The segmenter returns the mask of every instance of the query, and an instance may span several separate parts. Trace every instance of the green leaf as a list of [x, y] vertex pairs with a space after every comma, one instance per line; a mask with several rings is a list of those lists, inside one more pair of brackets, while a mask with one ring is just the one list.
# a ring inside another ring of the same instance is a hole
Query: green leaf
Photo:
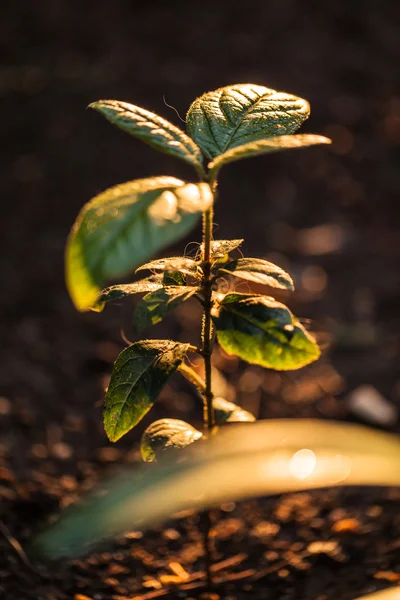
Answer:
[[140, 422], [153, 405], [158, 395], [168, 379], [181, 363], [190, 345], [167, 340], [146, 340], [135, 343], [124, 350], [118, 357], [114, 365], [108, 390], [105, 399], [104, 421], [105, 431], [111, 442], [115, 442]]
[[163, 287], [163, 284], [160, 279], [156, 280], [152, 277], [129, 284], [117, 284], [103, 289], [98, 299], [99, 302], [106, 302], [120, 299], [135, 294], [155, 291]]
[[[237, 239], [233, 240], [215, 240], [211, 242], [211, 250], [210, 254], [212, 260], [224, 258], [228, 254], [237, 248], [243, 243], [244, 239]], [[204, 244], [200, 244], [200, 250], [202, 254], [204, 251]]]
[[267, 285], [274, 288], [294, 290], [294, 286], [293, 281], [289, 274], [276, 265], [262, 259], [254, 258], [240, 258], [225, 265], [219, 269], [219, 273], [226, 273], [233, 276], [260, 284]]
[[248, 362], [277, 370], [291, 370], [300, 368], [318, 359], [320, 355], [320, 350], [315, 340], [296, 319], [286, 306], [269, 297], [241, 295], [236, 293], [226, 295], [219, 306], [213, 312], [213, 316], [219, 343], [227, 353], [236, 355]]
[[166, 271], [175, 272], [173, 271], [178, 271], [185, 275], [198, 276], [200, 275], [199, 263], [196, 261], [188, 257], [168, 257], [154, 260], [139, 267], [136, 271], [136, 273], [143, 270]]
[[257, 420], [254, 415], [235, 404], [228, 401], [221, 397], [217, 397], [213, 399], [213, 406], [217, 425], [223, 425], [224, 423], [241, 422], [253, 422]]
[[167, 451], [182, 449], [203, 437], [201, 432], [197, 430], [189, 424], [181, 420], [165, 418], [154, 422], [145, 430], [141, 439], [141, 446], [140, 448], [142, 457], [145, 462], [152, 462], [158, 458], [161, 454]]
[[71, 557], [87, 552], [99, 541], [136, 529], [143, 531], [162, 523], [178, 512], [186, 510], [203, 510], [230, 501], [311, 489], [341, 486], [400, 486], [400, 441], [397, 436], [357, 425], [307, 419], [283, 419], [262, 421], [223, 428], [215, 435], [201, 443], [192, 444], [185, 452], [185, 460], [181, 461], [165, 456], [149, 469], [145, 464], [125, 472], [102, 484], [100, 488], [85, 497], [85, 503], [67, 508], [61, 518], [35, 539], [31, 549], [49, 560]]
[[322, 144], [330, 144], [331, 140], [323, 136], [311, 134], [300, 134], [296, 135], [280, 135], [273, 137], [250, 142], [231, 149], [214, 159], [208, 166], [211, 172], [211, 178], [214, 178], [221, 167], [232, 162], [246, 158], [267, 154], [289, 149], [293, 149], [307, 147]]
[[212, 205], [212, 195], [209, 187], [206, 183], [188, 184], [175, 178], [162, 176], [125, 183], [109, 189], [93, 199], [83, 207], [69, 237], [66, 253], [66, 276], [69, 292], [77, 308], [81, 310], [87, 310], [93, 305], [107, 280], [120, 276], [124, 276], [161, 249], [183, 237], [194, 227], [203, 211]]
[[168, 286], [145, 295], [138, 304], [135, 309], [133, 317], [133, 321], [135, 328], [139, 331], [156, 324], [160, 322], [166, 315], [170, 311], [193, 296], [199, 289], [195, 287]]
[[101, 100], [88, 106], [99, 112], [115, 125], [160, 151], [178, 158], [192, 165], [199, 173], [203, 173], [202, 156], [200, 149], [188, 135], [167, 120], [149, 111], [137, 106], [124, 102], [113, 100]]
[[279, 135], [290, 134], [297, 130], [309, 115], [310, 109], [308, 102], [301, 98], [261, 86], [252, 84], [238, 84], [221, 88], [204, 94], [193, 102], [189, 109], [187, 116], [187, 129], [189, 134], [203, 151], [211, 159], [224, 153], [233, 148], [258, 140]]
[[186, 278], [184, 274], [179, 271], [173, 271], [165, 270], [163, 273], [163, 285], [166, 286], [182, 286], [186, 285]]

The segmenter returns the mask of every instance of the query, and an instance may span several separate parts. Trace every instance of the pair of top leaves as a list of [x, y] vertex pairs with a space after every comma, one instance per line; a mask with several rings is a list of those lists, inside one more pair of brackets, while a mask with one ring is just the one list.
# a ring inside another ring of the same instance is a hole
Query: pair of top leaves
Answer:
[[[84, 206], [71, 232], [68, 243], [66, 257], [67, 284], [74, 303], [81, 310], [88, 310], [94, 306], [102, 288], [108, 280], [125, 275], [168, 245], [187, 235], [197, 222], [203, 212], [209, 209], [213, 202], [212, 187], [222, 166], [243, 158], [293, 148], [329, 143], [327, 138], [316, 135], [292, 135], [309, 115], [310, 109], [307, 101], [292, 95], [253, 84], [237, 84], [206, 93], [194, 101], [187, 114], [187, 134], [166, 120], [142, 108], [118, 101], [104, 100], [89, 105], [117, 126], [159, 150], [176, 157], [193, 166], [202, 181], [196, 184], [164, 176], [138, 180], [121, 184], [102, 193]], [[206, 171], [203, 165], [203, 154], [211, 160]]]
[[223, 165], [247, 157], [284, 149], [326, 143], [328, 139], [315, 135], [302, 135], [294, 137], [292, 135], [310, 115], [309, 103], [301, 98], [261, 86], [250, 84], [238, 84], [218, 89], [204, 94], [193, 102], [187, 113], [187, 134], [166, 120], [144, 109], [124, 102], [105, 100], [93, 103], [89, 106], [101, 113], [111, 122], [160, 150], [181, 159], [195, 168], [203, 179], [206, 175], [203, 164], [203, 154], [211, 161], [208, 165], [212, 180]]

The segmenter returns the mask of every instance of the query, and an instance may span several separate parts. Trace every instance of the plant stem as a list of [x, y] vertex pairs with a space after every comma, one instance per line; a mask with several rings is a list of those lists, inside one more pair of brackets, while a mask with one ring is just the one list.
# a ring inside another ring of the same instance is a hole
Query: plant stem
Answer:
[[181, 363], [178, 368], [178, 369], [188, 381], [194, 385], [199, 391], [203, 395], [204, 395], [206, 388], [204, 380], [188, 365], [185, 363]]
[[[204, 279], [203, 283], [204, 305], [204, 310], [202, 332], [202, 353], [204, 358], [205, 370], [205, 389], [203, 393], [204, 399], [204, 423], [210, 436], [214, 427], [214, 418], [212, 386], [211, 356], [213, 349], [213, 336], [211, 316], [212, 302], [211, 257], [211, 245], [213, 221], [213, 209], [212, 207], [203, 213], [203, 265]], [[212, 586], [212, 576], [211, 572], [212, 556], [212, 547], [210, 534], [211, 526], [210, 511], [206, 511], [202, 514], [201, 519], [203, 526], [207, 584], [210, 590]]]
[[213, 398], [211, 380], [211, 358], [213, 347], [213, 337], [211, 316], [212, 300], [211, 263], [210, 257], [213, 216], [213, 212], [212, 207], [203, 214], [203, 249], [204, 247], [203, 261], [204, 283], [203, 282], [204, 302], [204, 315], [202, 333], [202, 353], [204, 358], [205, 368], [205, 380], [206, 388], [204, 394], [205, 401], [204, 420], [208, 433], [211, 434], [214, 424], [214, 413], [212, 403]]

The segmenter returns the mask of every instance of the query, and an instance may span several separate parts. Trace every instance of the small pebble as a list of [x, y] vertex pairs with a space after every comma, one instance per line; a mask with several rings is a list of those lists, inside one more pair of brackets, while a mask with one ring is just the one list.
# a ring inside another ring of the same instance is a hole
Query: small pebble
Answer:
[[4, 467], [0, 467], [0, 480], [10, 482], [12, 483], [15, 482], [15, 475], [9, 470]]
[[104, 583], [109, 586], [114, 587], [118, 585], [119, 585], [119, 582], [116, 578], [110, 577], [103, 579]]
[[4, 397], [0, 397], [0, 415], [6, 415], [10, 413], [12, 405], [10, 400], [8, 398]]
[[108, 568], [107, 571], [108, 575], [128, 574], [130, 572], [128, 568], [116, 563], [111, 563]]
[[286, 578], [289, 574], [289, 570], [285, 569], [282, 569], [277, 572], [278, 576], [282, 578]]
[[162, 585], [177, 585], [181, 583], [182, 583], [182, 579], [178, 576], [174, 575], [170, 575], [166, 574], [168, 575], [161, 575], [159, 576], [159, 580]]
[[140, 539], [143, 537], [143, 533], [139, 531], [132, 531], [125, 534], [124, 535], [125, 538], [128, 539]]
[[33, 444], [31, 448], [31, 453], [35, 458], [44, 459], [48, 458], [49, 453], [47, 447], [43, 444]]
[[189, 574], [183, 567], [180, 563], [176, 562], [169, 562], [169, 567], [172, 572], [173, 573], [182, 580], [185, 580], [189, 578]]
[[367, 516], [374, 518], [375, 518], [379, 517], [382, 513], [383, 511], [383, 507], [378, 505], [376, 505], [368, 508], [366, 511]]
[[345, 532], [356, 531], [360, 529], [360, 523], [357, 519], [353, 518], [346, 518], [335, 522], [332, 526], [332, 531], [338, 533]]
[[51, 448], [51, 453], [52, 451], [53, 456], [59, 459], [64, 460], [71, 458], [73, 451], [71, 446], [63, 442], [59, 442], [54, 444]]
[[233, 518], [228, 518], [230, 519], [225, 519], [216, 524], [215, 524], [214, 528], [215, 534], [219, 539], [224, 540], [229, 538], [233, 535], [239, 532], [244, 529], [244, 524], [241, 519]]
[[265, 521], [262, 521], [256, 525], [251, 531], [251, 535], [258, 537], [268, 537], [276, 535], [280, 531], [280, 527], [277, 523], [273, 523]]
[[233, 502], [228, 502], [221, 505], [221, 510], [225, 512], [231, 512], [236, 509], [236, 504]]
[[400, 579], [400, 574], [392, 571], [378, 571], [378, 572], [374, 574], [374, 578], [377, 579], [381, 579], [392, 582], [398, 582]]
[[171, 529], [166, 529], [163, 533], [163, 538], [167, 540], [171, 540], [173, 541], [178, 539], [182, 536], [181, 535], [176, 529], [169, 528]]
[[142, 586], [146, 588], [161, 589], [162, 585], [163, 584], [159, 581], [155, 579], [150, 579], [142, 582]]
[[347, 403], [349, 410], [362, 419], [368, 422], [385, 426], [392, 426], [398, 421], [398, 412], [396, 407], [392, 404], [375, 388], [370, 385], [363, 385], [358, 387], [348, 396]]
[[97, 451], [97, 455], [100, 461], [105, 462], [115, 462], [119, 460], [121, 456], [121, 453], [119, 449], [110, 447], [103, 447], [105, 448], [101, 448]]
[[338, 545], [336, 541], [316, 541], [308, 545], [307, 550], [312, 554], [319, 554], [323, 553], [325, 554], [329, 554], [337, 550]]
[[68, 491], [74, 491], [78, 488], [78, 484], [75, 478], [69, 475], [62, 475], [60, 479], [60, 483], [63, 488], [64, 489]]

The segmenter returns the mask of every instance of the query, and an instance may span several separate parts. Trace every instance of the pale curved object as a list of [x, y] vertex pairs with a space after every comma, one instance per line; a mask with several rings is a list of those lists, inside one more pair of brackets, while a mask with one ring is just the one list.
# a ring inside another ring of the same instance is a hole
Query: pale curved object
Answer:
[[42, 556], [50, 559], [73, 556], [87, 551], [100, 540], [134, 529], [145, 529], [162, 522], [173, 514], [186, 509], [204, 509], [227, 501], [300, 490], [340, 485], [369, 485], [392, 486], [400, 485], [400, 442], [397, 437], [360, 426], [314, 420], [270, 420], [227, 427], [210, 440], [196, 443], [184, 450], [181, 460], [161, 459], [157, 465], [137, 468], [106, 482], [101, 489], [87, 497], [84, 503], [66, 510], [58, 522], [34, 540], [34, 545]]
[[400, 587], [396, 586], [375, 592], [365, 595], [358, 597], [353, 600], [400, 600]]

